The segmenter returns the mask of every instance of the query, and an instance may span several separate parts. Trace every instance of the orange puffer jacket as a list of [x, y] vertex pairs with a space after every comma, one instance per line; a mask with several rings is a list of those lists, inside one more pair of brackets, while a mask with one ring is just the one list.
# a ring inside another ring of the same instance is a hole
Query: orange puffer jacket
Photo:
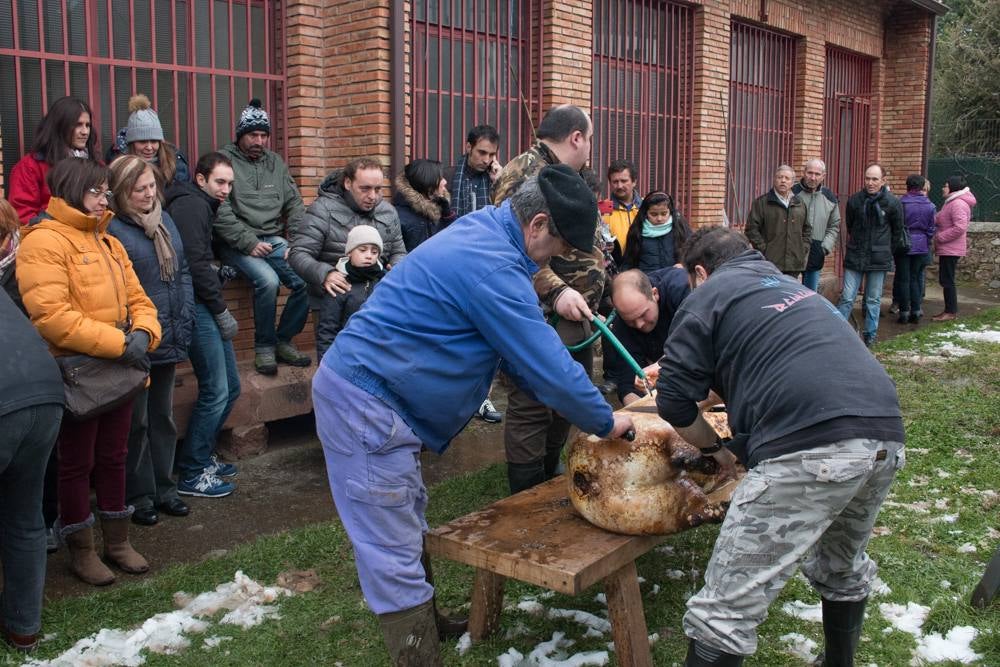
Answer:
[[125, 250], [119, 241], [105, 232], [113, 214], [109, 211], [99, 220], [85, 214], [58, 198], [52, 196], [46, 212], [51, 218], [21, 229], [23, 236], [17, 257], [16, 275], [24, 303], [32, 322], [55, 355], [84, 354], [113, 360], [125, 352], [125, 332], [121, 327], [131, 317], [131, 330], [143, 330], [150, 335], [150, 351], [160, 345], [161, 329], [154, 306], [143, 290]]

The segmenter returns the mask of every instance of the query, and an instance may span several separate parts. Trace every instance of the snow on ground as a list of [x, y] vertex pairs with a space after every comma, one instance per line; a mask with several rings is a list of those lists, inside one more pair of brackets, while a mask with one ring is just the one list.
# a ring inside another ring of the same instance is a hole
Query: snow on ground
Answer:
[[596, 632], [603, 634], [608, 634], [611, 630], [611, 625], [609, 621], [586, 611], [579, 610], [559, 609], [553, 608], [548, 611], [546, 615], [549, 619], [568, 619], [592, 629]]
[[567, 655], [565, 650], [574, 644], [573, 640], [567, 640], [563, 632], [554, 632], [551, 640], [539, 643], [526, 656], [512, 647], [497, 658], [499, 667], [601, 667], [607, 665], [610, 659], [607, 651], [596, 651]]
[[817, 642], [798, 633], [789, 633], [779, 637], [779, 640], [786, 643], [786, 649], [788, 653], [799, 658], [808, 664], [812, 664], [817, 659]]
[[219, 636], [213, 635], [205, 638], [204, 641], [203, 648], [210, 649], [218, 646], [225, 641], [229, 641], [234, 638], [230, 636]]
[[906, 605], [902, 605], [894, 603], [880, 603], [878, 607], [881, 613], [891, 625], [898, 630], [909, 633], [918, 639], [921, 635], [921, 628], [928, 616], [930, 608], [909, 601]]
[[456, 650], [460, 656], [463, 656], [472, 646], [471, 634], [469, 632], [465, 632], [458, 640], [456, 646]]
[[190, 646], [190, 641], [184, 634], [204, 633], [210, 625], [205, 619], [224, 609], [229, 611], [220, 622], [248, 628], [270, 618], [279, 618], [278, 607], [270, 604], [283, 595], [293, 595], [292, 591], [278, 586], [265, 587], [237, 570], [233, 581], [221, 584], [213, 591], [202, 593], [193, 598], [185, 593], [175, 593], [174, 601], [181, 609], [152, 616], [139, 627], [131, 630], [105, 629], [78, 641], [74, 646], [50, 661], [32, 660], [23, 664], [29, 667], [100, 667], [114, 665], [135, 667], [145, 662], [143, 651], [165, 654], [174, 654]]
[[957, 661], [963, 664], [969, 664], [983, 657], [971, 649], [971, 643], [979, 633], [975, 628], [968, 626], [958, 626], [953, 628], [943, 637], [938, 633], [931, 633], [918, 639], [918, 643], [913, 664], [918, 665], [948, 661]]
[[962, 328], [948, 332], [936, 334], [935, 338], [941, 342], [927, 349], [922, 353], [915, 351], [900, 352], [897, 356], [905, 360], [920, 364], [925, 363], [934, 363], [946, 361], [950, 358], [965, 357], [976, 353], [949, 340], [954, 337], [961, 341], [995, 343], [1000, 343], [1000, 331], [992, 330], [969, 331]]
[[983, 330], [981, 331], [957, 331], [950, 334], [963, 340], [981, 342], [996, 343], [1000, 343], [1000, 331], [994, 330]]
[[929, 520], [933, 523], [954, 523], [958, 520], [959, 514], [945, 514], [931, 519]]
[[960, 553], [974, 553], [977, 551], [977, 547], [970, 543], [965, 543], [960, 546], [956, 549]]
[[782, 604], [782, 611], [788, 615], [799, 619], [818, 623], [822, 623], [822, 611], [821, 604], [812, 604], [797, 600]]
[[675, 569], [670, 569], [665, 572], [665, 576], [671, 579], [677, 580], [685, 578], [687, 575], [683, 570]]
[[880, 577], [876, 576], [871, 587], [871, 595], [884, 596], [891, 594], [892, 590]]

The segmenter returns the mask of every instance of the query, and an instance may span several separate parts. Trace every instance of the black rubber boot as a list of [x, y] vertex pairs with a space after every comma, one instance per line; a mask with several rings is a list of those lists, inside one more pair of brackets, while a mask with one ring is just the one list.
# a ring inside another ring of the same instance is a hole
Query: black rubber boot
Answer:
[[507, 463], [508, 478], [511, 495], [533, 487], [546, 481], [545, 467], [544, 459], [538, 459], [528, 463]]
[[825, 650], [820, 663], [825, 667], [853, 667], [855, 654], [861, 635], [867, 598], [857, 601], [831, 601], [824, 598], [822, 602], [822, 613], [825, 642]]
[[685, 667], [741, 667], [745, 656], [726, 653], [697, 640], [691, 639], [685, 662]]
[[421, 605], [405, 610], [379, 615], [379, 620], [386, 645], [395, 667], [441, 667], [443, 663], [440, 653], [440, 643], [435, 621], [433, 602], [429, 601]]
[[[432, 597], [431, 602], [433, 607], [436, 624], [438, 631], [438, 636], [441, 641], [448, 639], [458, 639], [468, 630], [468, 617], [449, 616], [440, 612], [436, 604], [436, 597]], [[430, 555], [425, 548], [421, 556], [421, 562], [425, 572], [425, 580], [433, 587], [434, 581]]]
[[561, 458], [562, 450], [562, 445], [557, 449], [547, 449], [543, 462], [545, 475], [546, 480], [550, 479], [565, 472], [565, 468], [562, 464]]

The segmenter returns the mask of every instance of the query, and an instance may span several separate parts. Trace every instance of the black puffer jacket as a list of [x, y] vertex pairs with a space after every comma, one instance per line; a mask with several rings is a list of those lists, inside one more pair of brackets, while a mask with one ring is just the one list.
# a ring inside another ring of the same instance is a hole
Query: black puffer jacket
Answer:
[[192, 281], [196, 301], [204, 304], [213, 315], [221, 314], [228, 307], [223, 297], [222, 286], [214, 260], [212, 245], [213, 220], [220, 203], [191, 182], [175, 183], [167, 189], [165, 209], [170, 215], [179, 231]]
[[866, 208], [867, 193], [864, 189], [851, 196], [847, 202], [845, 223], [848, 239], [844, 260], [844, 268], [859, 272], [878, 271], [887, 271], [892, 269], [894, 251], [902, 249], [905, 244], [903, 232], [903, 211], [900, 201], [883, 186], [874, 201], [874, 205]]
[[415, 191], [403, 175], [399, 173], [394, 182], [396, 190], [393, 200], [400, 222], [406, 252], [412, 252], [418, 245], [446, 227], [454, 218], [450, 206], [450, 197], [446, 196], [442, 198], [431, 200]]

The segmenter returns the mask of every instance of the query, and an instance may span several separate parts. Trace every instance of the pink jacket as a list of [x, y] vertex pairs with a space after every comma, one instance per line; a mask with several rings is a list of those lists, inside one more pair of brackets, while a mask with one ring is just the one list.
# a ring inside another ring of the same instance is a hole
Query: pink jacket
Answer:
[[965, 256], [967, 251], [966, 238], [972, 209], [976, 204], [976, 198], [967, 187], [949, 195], [935, 219], [936, 232], [934, 236], [935, 254], [939, 256]]

